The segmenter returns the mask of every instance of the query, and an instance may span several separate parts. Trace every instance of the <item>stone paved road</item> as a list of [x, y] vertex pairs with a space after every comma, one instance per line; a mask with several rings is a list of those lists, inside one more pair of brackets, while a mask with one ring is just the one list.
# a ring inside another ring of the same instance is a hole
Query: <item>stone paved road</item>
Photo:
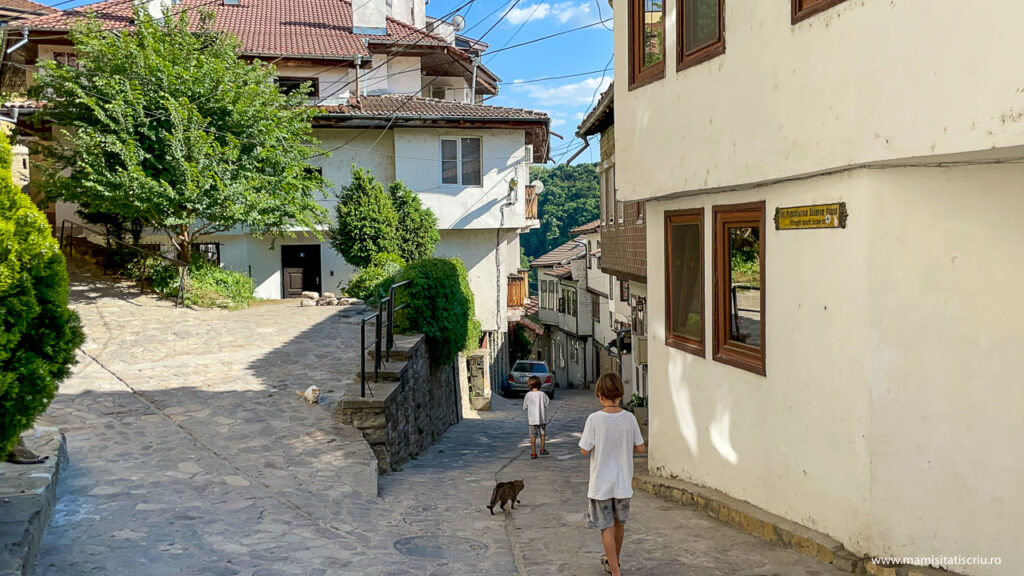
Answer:
[[[80, 364], [44, 418], [67, 431], [71, 466], [62, 480], [58, 509], [46, 537], [38, 572], [45, 576], [106, 575], [318, 575], [601, 574], [599, 537], [581, 526], [588, 468], [575, 446], [585, 415], [599, 406], [589, 393], [562, 390], [552, 405], [550, 456], [530, 461], [520, 400], [493, 399], [494, 410], [454, 426], [440, 442], [396, 473], [380, 479], [380, 497], [373, 496], [372, 456], [356, 431], [332, 424], [329, 405], [308, 407], [292, 391], [312, 382], [329, 391], [337, 378], [354, 370], [356, 332], [341, 311], [270, 304], [234, 313], [174, 310], [159, 302], [85, 279], [76, 284], [75, 305], [83, 315], [89, 339]], [[773, 547], [690, 510], [637, 493], [623, 560], [628, 574], [657, 574], [825, 576], [839, 574], [794, 552]], [[496, 479], [525, 479], [521, 509], [492, 517], [484, 507]]]

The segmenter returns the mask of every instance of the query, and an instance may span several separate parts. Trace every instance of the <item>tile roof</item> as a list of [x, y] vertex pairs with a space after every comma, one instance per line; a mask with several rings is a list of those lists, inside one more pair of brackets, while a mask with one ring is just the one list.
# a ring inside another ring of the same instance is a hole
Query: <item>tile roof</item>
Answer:
[[[356, 55], [369, 56], [364, 39], [372, 44], [415, 43], [419, 46], [447, 46], [444, 39], [388, 17], [386, 26], [387, 36], [361, 35], [352, 33], [352, 5], [348, 0], [242, 0], [240, 5], [226, 5], [208, 0], [184, 0], [174, 5], [175, 12], [190, 8], [197, 9], [190, 15], [194, 24], [198, 22], [198, 11], [212, 11], [216, 17], [210, 26], [215, 30], [233, 33], [239, 38], [244, 55], [278, 55], [350, 58]], [[124, 0], [107, 0], [28, 20], [23, 24], [34, 30], [66, 31], [76, 21], [94, 13], [105, 29], [130, 28], [133, 23], [133, 2]], [[448, 50], [459, 50], [449, 46]]]
[[524, 317], [517, 320], [517, 323], [523, 326], [529, 330], [539, 335], [543, 335], [544, 331], [544, 328], [533, 321]]
[[588, 112], [578, 127], [577, 132], [577, 136], [584, 137], [599, 133], [608, 125], [614, 122], [613, 114], [614, 110], [614, 82], [600, 96], [594, 108]]
[[560, 279], [571, 278], [572, 274], [572, 270], [571, 266], [563, 266], [561, 267], [557, 267], [547, 272], [547, 275]]
[[47, 14], [57, 12], [54, 8], [28, 0], [0, 0], [0, 10], [5, 9], [11, 9], [23, 12], [36, 12], [42, 14]]
[[575, 240], [583, 241], [582, 237], [572, 240], [543, 255], [538, 257], [531, 262], [531, 267], [541, 267], [556, 266], [569, 261], [583, 256], [586, 252], [585, 243], [581, 244]]
[[571, 229], [569, 234], [575, 235], [579, 235], [591, 233], [596, 232], [600, 230], [601, 224], [600, 218], [595, 220]]
[[470, 119], [489, 120], [523, 120], [547, 122], [548, 117], [545, 113], [524, 109], [465, 103], [395, 94], [362, 96], [357, 100], [353, 99], [347, 104], [323, 107], [327, 115], [377, 115], [405, 117], [426, 117], [449, 118], [456, 120]]

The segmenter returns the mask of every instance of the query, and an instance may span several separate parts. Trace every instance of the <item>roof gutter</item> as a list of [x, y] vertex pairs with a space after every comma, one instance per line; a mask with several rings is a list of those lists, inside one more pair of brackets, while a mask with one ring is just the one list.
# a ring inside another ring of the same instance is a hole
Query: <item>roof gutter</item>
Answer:
[[352, 114], [329, 113], [318, 115], [317, 118], [329, 118], [359, 120], [376, 120], [385, 125], [397, 120], [424, 121], [465, 121], [488, 122], [524, 122], [540, 124], [547, 124], [548, 118], [516, 117], [476, 117], [454, 116], [436, 116], [406, 115], [396, 116], [384, 114]]

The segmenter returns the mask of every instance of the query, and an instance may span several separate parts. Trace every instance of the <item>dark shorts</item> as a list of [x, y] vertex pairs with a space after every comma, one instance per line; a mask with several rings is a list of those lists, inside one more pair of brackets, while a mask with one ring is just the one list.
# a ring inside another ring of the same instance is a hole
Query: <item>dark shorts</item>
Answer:
[[530, 438], [536, 438], [539, 436], [543, 437], [546, 436], [546, 424], [542, 424], [538, 425], [530, 425]]
[[588, 499], [589, 505], [585, 516], [586, 526], [589, 528], [596, 528], [602, 530], [613, 527], [618, 520], [618, 524], [624, 524], [629, 520], [630, 512], [630, 498], [616, 499], [599, 500]]

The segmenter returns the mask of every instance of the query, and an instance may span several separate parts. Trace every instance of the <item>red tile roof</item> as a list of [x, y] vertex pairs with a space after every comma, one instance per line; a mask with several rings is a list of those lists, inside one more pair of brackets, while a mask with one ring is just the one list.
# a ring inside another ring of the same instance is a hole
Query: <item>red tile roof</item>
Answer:
[[581, 257], [586, 254], [586, 247], [581, 236], [575, 240], [571, 240], [549, 252], [537, 258], [531, 262], [531, 267], [542, 267], [557, 266], [561, 265], [565, 262]]
[[0, 0], [0, 10], [5, 9], [11, 9], [23, 12], [35, 12], [45, 14], [56, 12], [56, 9], [28, 0]]
[[[368, 40], [371, 44], [414, 43], [420, 46], [447, 46], [443, 39], [391, 18], [387, 19], [387, 35], [381, 36], [352, 34], [352, 2], [345, 0], [241, 0], [241, 5], [226, 5], [208, 0], [184, 0], [174, 5], [175, 13], [190, 8], [195, 9], [191, 16], [194, 23], [198, 20], [198, 11], [212, 11], [216, 17], [210, 26], [215, 30], [233, 33], [240, 39], [244, 55], [277, 55], [349, 58], [357, 55], [368, 56], [369, 51], [362, 40]], [[28, 20], [23, 24], [34, 30], [66, 31], [76, 21], [94, 13], [105, 29], [130, 28], [133, 22], [133, 2], [124, 0], [107, 0]]]
[[601, 219], [595, 220], [574, 228], [570, 230], [570, 234], [575, 235], [579, 235], [591, 233], [596, 232], [600, 230], [601, 224]]
[[549, 276], [561, 279], [571, 278], [572, 274], [572, 270], [571, 266], [563, 266], [554, 268], [546, 273]]
[[531, 320], [524, 317], [517, 320], [517, 323], [523, 326], [529, 330], [539, 335], [543, 335], [544, 331], [544, 328]]
[[613, 114], [614, 110], [614, 82], [600, 96], [594, 108], [587, 113], [577, 130], [577, 136], [584, 137], [602, 132], [608, 125], [614, 122]]
[[327, 115], [354, 116], [363, 115], [409, 117], [430, 117], [455, 119], [506, 120], [518, 120], [535, 121], [547, 124], [548, 116], [541, 112], [523, 109], [464, 103], [394, 94], [363, 96], [357, 100], [353, 99], [347, 104], [323, 107]]

